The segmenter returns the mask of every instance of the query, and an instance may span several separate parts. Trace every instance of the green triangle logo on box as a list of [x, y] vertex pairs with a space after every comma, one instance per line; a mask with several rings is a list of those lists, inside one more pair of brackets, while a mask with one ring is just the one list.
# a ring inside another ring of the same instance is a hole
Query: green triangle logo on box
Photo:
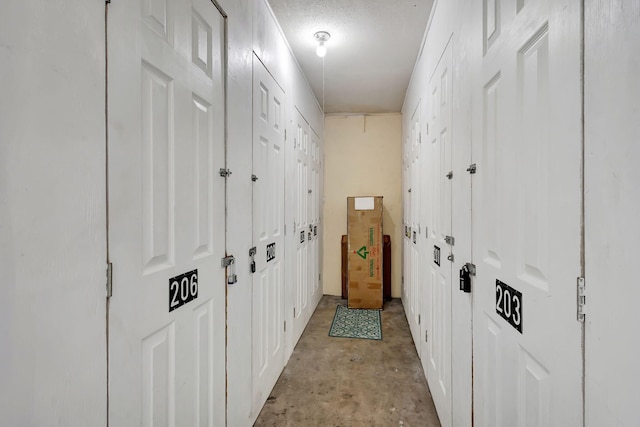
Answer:
[[366, 246], [362, 246], [357, 252], [357, 253], [361, 258], [366, 260], [369, 253], [370, 252], [366, 250]]

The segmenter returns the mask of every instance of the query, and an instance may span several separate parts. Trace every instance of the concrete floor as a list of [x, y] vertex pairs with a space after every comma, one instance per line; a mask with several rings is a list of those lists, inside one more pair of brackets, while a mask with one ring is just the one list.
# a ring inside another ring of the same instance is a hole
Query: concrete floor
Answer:
[[333, 296], [324, 296], [306, 328], [291, 357], [254, 425], [259, 426], [416, 426], [427, 427], [440, 425], [435, 409], [410, 333], [400, 298], [386, 302], [382, 317], [383, 337], [382, 341], [328, 337], [337, 304], [346, 304], [346, 300]]

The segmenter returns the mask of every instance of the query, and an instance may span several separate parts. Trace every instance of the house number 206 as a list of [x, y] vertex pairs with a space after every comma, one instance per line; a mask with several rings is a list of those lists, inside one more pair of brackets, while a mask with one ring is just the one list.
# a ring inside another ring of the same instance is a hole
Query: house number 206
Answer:
[[170, 312], [197, 298], [198, 294], [198, 274], [197, 269], [169, 279], [169, 312]]
[[496, 312], [517, 330], [522, 334], [522, 293], [512, 288], [499, 280], [496, 280]]

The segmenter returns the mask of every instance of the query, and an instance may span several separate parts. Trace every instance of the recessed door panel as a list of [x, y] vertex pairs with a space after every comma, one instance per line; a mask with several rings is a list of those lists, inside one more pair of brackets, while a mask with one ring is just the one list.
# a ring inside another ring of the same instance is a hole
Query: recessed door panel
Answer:
[[142, 161], [143, 175], [142, 186], [143, 208], [143, 243], [144, 253], [143, 258], [145, 273], [151, 273], [160, 269], [170, 267], [173, 262], [174, 246], [173, 232], [174, 228], [172, 207], [174, 203], [174, 181], [173, 170], [175, 160], [173, 156], [174, 150], [174, 100], [172, 79], [148, 63], [143, 63], [141, 88], [142, 92], [141, 107], [142, 137]]
[[212, 254], [213, 246], [214, 227], [213, 220], [213, 188], [212, 184], [214, 179], [213, 170], [213, 140], [212, 136], [214, 125], [212, 118], [213, 112], [211, 106], [203, 99], [193, 94], [192, 101], [194, 142], [196, 146], [194, 162], [196, 166], [195, 180], [197, 208], [194, 212], [197, 227], [194, 244], [195, 248], [194, 257], [206, 256]]
[[487, 82], [483, 89], [483, 134], [482, 159], [485, 169], [480, 177], [484, 191], [483, 196], [485, 207], [484, 211], [487, 214], [482, 231], [486, 245], [483, 255], [483, 261], [489, 263], [499, 270], [503, 256], [500, 244], [502, 237], [502, 217], [503, 207], [501, 186], [505, 174], [499, 169], [502, 137], [499, 133], [498, 122], [502, 119], [497, 97], [501, 91], [501, 77], [499, 71]]

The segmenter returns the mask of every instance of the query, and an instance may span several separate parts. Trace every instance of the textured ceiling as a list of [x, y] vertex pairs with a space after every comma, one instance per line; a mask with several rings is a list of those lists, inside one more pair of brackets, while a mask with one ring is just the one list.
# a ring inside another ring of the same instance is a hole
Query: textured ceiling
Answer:
[[[325, 113], [379, 113], [400, 112], [413, 67], [416, 60], [432, 6], [434, 0], [268, 0], [303, 71], [306, 75], [320, 103], [324, 103]], [[324, 98], [323, 93], [323, 59], [316, 56], [315, 51], [316, 43], [312, 35], [319, 30], [328, 31], [332, 37], [327, 44], [328, 52], [324, 60]]]

